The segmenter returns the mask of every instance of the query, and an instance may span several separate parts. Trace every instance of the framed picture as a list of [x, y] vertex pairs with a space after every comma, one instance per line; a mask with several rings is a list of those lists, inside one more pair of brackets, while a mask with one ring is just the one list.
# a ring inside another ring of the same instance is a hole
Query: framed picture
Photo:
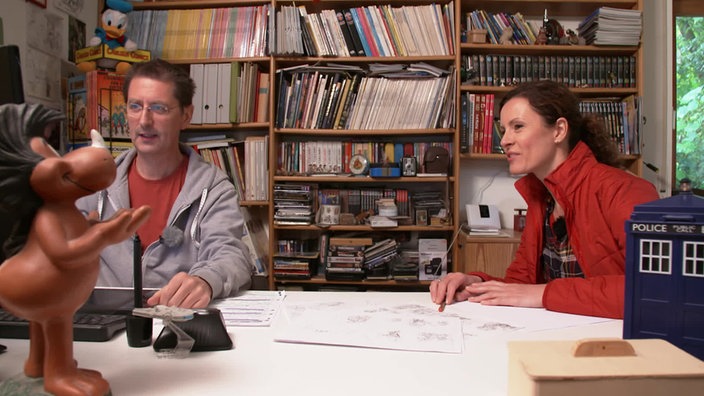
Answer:
[[29, 2], [34, 4], [42, 8], [46, 8], [47, 6], [47, 1], [49, 0], [26, 0], [26, 2]]

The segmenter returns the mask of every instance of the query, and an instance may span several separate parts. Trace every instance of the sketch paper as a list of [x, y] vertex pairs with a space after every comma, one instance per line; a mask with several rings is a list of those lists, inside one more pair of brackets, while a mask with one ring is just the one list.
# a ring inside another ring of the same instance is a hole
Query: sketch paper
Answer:
[[285, 296], [285, 291], [263, 291], [251, 290], [235, 297], [215, 301], [211, 306], [220, 309], [226, 326], [257, 326], [261, 327], [270, 326], [279, 311]]
[[365, 347], [417, 351], [427, 351], [453, 353], [462, 353], [465, 337], [503, 336], [509, 334], [557, 329], [609, 321], [613, 319], [559, 313], [537, 308], [523, 308], [481, 305], [477, 303], [463, 302], [448, 305], [442, 313], [438, 313], [436, 304], [385, 304], [371, 301], [346, 301], [312, 302], [283, 305], [288, 323], [281, 326], [274, 341]]
[[462, 302], [449, 305], [445, 308], [445, 313], [456, 316], [462, 320], [463, 332], [465, 336], [496, 336], [508, 333], [521, 332], [531, 332], [556, 329], [593, 324], [613, 320], [606, 318], [577, 315], [555, 312], [540, 308], [528, 308], [497, 306], [489, 306], [468, 302]]
[[275, 338], [275, 341], [349, 346], [414, 351], [453, 353], [463, 353], [463, 339], [460, 318], [439, 314], [433, 305], [401, 304], [385, 307], [377, 303], [363, 304], [349, 304], [341, 303], [286, 306], [286, 311], [290, 319]]

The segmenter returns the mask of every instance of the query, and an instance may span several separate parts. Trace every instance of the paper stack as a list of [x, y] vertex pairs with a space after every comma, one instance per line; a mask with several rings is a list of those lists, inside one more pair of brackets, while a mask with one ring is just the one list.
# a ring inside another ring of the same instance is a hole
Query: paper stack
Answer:
[[601, 7], [595, 11], [581, 22], [577, 28], [579, 35], [585, 39], [587, 45], [612, 45], [635, 46], [639, 45], [642, 28], [642, 12], [639, 10], [635, 10], [606, 7]]

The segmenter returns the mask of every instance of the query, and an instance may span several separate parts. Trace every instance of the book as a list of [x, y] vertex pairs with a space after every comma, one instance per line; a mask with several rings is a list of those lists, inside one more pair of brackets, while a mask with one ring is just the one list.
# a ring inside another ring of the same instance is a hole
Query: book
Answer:
[[350, 28], [347, 23], [344, 15], [342, 10], [337, 10], [339, 11], [335, 11], [336, 18], [343, 36], [348, 52], [350, 56], [358, 56], [357, 49], [354, 42]]
[[97, 130], [106, 139], [129, 139], [129, 131], [127, 121], [126, 105], [122, 91], [122, 87], [124, 80], [124, 76], [116, 73], [103, 71], [92, 71], [87, 74], [88, 84], [87, 90], [88, 102], [88, 128]]
[[269, 97], [270, 75], [268, 72], [259, 72], [258, 80], [257, 105], [257, 110], [256, 115], [255, 122], [268, 122], [269, 118]]
[[67, 82], [68, 97], [67, 104], [67, 119], [68, 137], [71, 142], [90, 140], [90, 130], [87, 118], [87, 109], [88, 103], [86, 74], [81, 74], [69, 78]]
[[368, 53], [360, 37], [361, 34], [359, 29], [357, 28], [351, 12], [349, 9], [344, 9], [342, 12], [350, 33], [356, 53], [356, 56], [367, 56]]

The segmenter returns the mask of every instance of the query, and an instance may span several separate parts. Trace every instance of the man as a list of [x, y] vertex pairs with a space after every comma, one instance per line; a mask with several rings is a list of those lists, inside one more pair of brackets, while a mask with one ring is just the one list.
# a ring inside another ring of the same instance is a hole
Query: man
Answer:
[[[134, 64], [126, 76], [123, 89], [126, 102], [130, 137], [135, 147], [117, 158], [117, 177], [112, 186], [78, 202], [78, 207], [101, 219], [109, 218], [122, 208], [149, 205], [153, 210], [149, 220], [137, 230], [142, 252], [143, 283], [145, 287], [161, 288], [147, 302], [150, 306], [157, 304], [190, 308], [205, 307], [212, 299], [230, 296], [249, 286], [254, 269], [249, 259], [247, 248], [241, 241], [243, 221], [234, 187], [223, 172], [206, 162], [191, 148], [179, 142], [180, 131], [188, 127], [193, 113], [192, 101], [195, 85], [185, 71], [163, 60], [158, 59], [147, 62]], [[133, 283], [132, 257], [139, 244], [127, 241], [105, 249], [101, 255], [101, 269], [98, 285], [131, 287]]]

